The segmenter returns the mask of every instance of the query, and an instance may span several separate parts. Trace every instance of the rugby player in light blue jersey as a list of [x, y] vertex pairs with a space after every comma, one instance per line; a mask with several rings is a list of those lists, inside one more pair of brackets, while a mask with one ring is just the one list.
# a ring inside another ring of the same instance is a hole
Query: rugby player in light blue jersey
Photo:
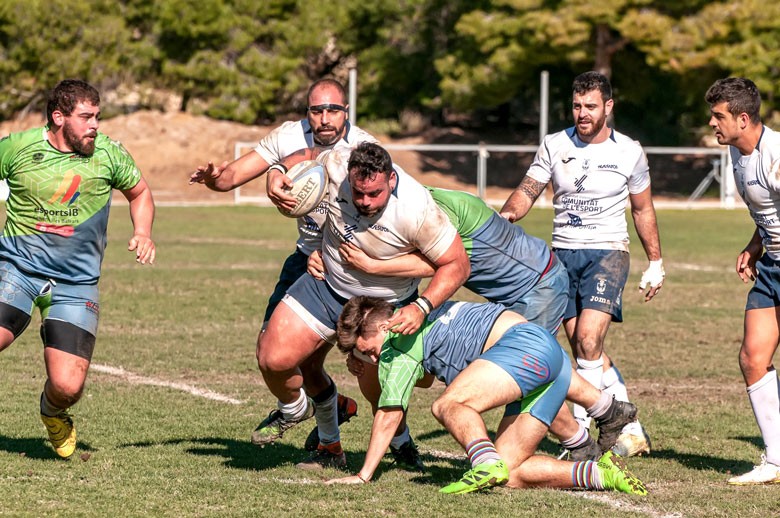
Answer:
[[[392, 332], [391, 321], [395, 308], [377, 297], [354, 297], [345, 305], [337, 326], [339, 348], [348, 354], [354, 350], [378, 364], [382, 393], [375, 416], [364, 465], [357, 475], [335, 479], [332, 483], [366, 483], [372, 478], [406, 410], [415, 384], [429, 372], [449, 386], [433, 404], [432, 412], [466, 451], [472, 466], [460, 480], [442, 488], [441, 492], [450, 494], [465, 493], [495, 486], [610, 489], [636, 494], [647, 494], [644, 484], [630, 473], [620, 457], [608, 450], [597, 462], [590, 460], [573, 463], [534, 453], [549, 429], [565, 427], [574, 420], [563, 402], [567, 395], [586, 405], [604, 434], [616, 439], [623, 425], [635, 418], [636, 408], [597, 389], [573, 372], [568, 356], [549, 332], [500, 305], [489, 303], [448, 302], [431, 312], [419, 330], [409, 336]], [[490, 440], [481, 413], [505, 405], [506, 410], [497, 432], [495, 442]]]
[[[598, 388], [604, 388], [621, 400], [628, 401], [627, 387], [619, 371], [604, 350], [604, 343], [611, 321], [622, 322], [623, 291], [629, 272], [629, 239], [625, 214], [630, 199], [632, 218], [649, 263], [638, 285], [648, 302], [661, 290], [665, 276], [655, 210], [653, 205], [648, 162], [640, 143], [606, 125], [613, 108], [612, 88], [607, 77], [597, 72], [585, 72], [574, 79], [572, 87], [572, 112], [575, 126], [546, 136], [524, 178], [499, 211], [502, 216], [513, 222], [523, 218], [548, 184], [552, 186], [555, 215], [553, 224], [552, 249], [565, 266], [569, 276], [569, 302], [563, 324], [581, 375]], [[638, 421], [628, 425], [619, 439], [619, 451], [625, 454], [650, 453], [650, 438]], [[588, 426], [590, 422], [583, 408], [574, 406], [574, 416]]]
[[63, 458], [71, 457], [76, 447], [76, 431], [67, 410], [80, 399], [94, 348], [98, 325], [99, 306], [98, 283], [104, 252], [112, 189], [118, 189], [127, 198], [134, 229], [128, 246], [140, 264], [153, 264], [155, 256], [155, 246], [151, 238], [154, 210], [152, 194], [131, 156], [119, 143], [98, 132], [100, 109], [99, 92], [81, 80], [63, 80], [52, 90], [47, 103], [48, 126], [9, 135], [0, 141], [0, 178], [7, 181], [10, 191], [6, 209], [6, 222], [0, 241], [0, 351], [8, 346], [28, 327], [34, 308], [39, 308], [42, 318], [41, 332], [47, 375], [40, 401], [40, 414], [56, 453]]

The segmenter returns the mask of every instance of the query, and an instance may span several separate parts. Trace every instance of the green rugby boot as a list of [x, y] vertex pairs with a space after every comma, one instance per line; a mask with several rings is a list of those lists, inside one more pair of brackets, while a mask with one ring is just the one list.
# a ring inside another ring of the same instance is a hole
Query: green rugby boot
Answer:
[[509, 479], [509, 471], [504, 461], [500, 461], [493, 463], [485, 463], [479, 464], [470, 470], [466, 472], [460, 480], [440, 489], [440, 493], [451, 494], [461, 494], [506, 484]]
[[597, 468], [601, 476], [602, 482], [604, 489], [610, 489], [630, 494], [641, 495], [647, 495], [646, 485], [629, 471], [623, 458], [611, 451], [607, 451], [599, 460], [597, 464]]

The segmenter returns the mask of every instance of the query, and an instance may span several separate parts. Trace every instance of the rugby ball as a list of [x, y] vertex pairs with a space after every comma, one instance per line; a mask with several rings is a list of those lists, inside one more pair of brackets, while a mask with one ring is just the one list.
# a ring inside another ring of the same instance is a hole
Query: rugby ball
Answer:
[[293, 185], [288, 194], [296, 199], [296, 205], [292, 210], [288, 211], [278, 208], [283, 215], [293, 218], [298, 218], [308, 213], [312, 210], [321, 202], [325, 195], [327, 189], [328, 179], [327, 173], [322, 164], [314, 160], [309, 160], [298, 163], [287, 171], [286, 176], [292, 181]]

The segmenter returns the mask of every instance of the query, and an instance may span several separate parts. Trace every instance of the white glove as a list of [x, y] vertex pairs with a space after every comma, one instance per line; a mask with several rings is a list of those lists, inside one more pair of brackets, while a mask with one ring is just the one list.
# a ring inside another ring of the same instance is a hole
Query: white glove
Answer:
[[664, 281], [665, 273], [663, 266], [663, 259], [652, 261], [650, 261], [647, 269], [643, 273], [639, 285], [639, 290], [644, 290], [649, 285], [650, 288], [660, 288]]

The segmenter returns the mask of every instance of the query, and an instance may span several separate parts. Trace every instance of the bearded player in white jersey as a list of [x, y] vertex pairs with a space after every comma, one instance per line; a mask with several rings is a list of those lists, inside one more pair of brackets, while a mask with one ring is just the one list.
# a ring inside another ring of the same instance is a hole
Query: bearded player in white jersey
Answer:
[[778, 210], [780, 203], [780, 134], [762, 124], [760, 116], [760, 93], [752, 80], [741, 78], [729, 78], [716, 81], [706, 93], [705, 100], [710, 105], [711, 115], [709, 124], [713, 129], [719, 145], [729, 145], [736, 187], [747, 206], [756, 226], [751, 240], [737, 258], [736, 272], [744, 282], [756, 281], [748, 294], [744, 320], [744, 336], [739, 356], [739, 363], [745, 382], [749, 399], [765, 445], [760, 464], [747, 473], [730, 478], [728, 483], [734, 485], [779, 484], [780, 477], [780, 384], [772, 362], [780, 337], [780, 226]]
[[[650, 264], [643, 274], [639, 286], [647, 301], [651, 300], [661, 288], [665, 278], [655, 211], [652, 200], [648, 162], [640, 144], [609, 127], [606, 122], [613, 109], [612, 88], [607, 78], [598, 72], [586, 72], [576, 77], [573, 83], [573, 127], [545, 137], [528, 172], [499, 212], [512, 223], [524, 217], [548, 184], [552, 184], [555, 214], [552, 241], [553, 250], [569, 272], [569, 303], [564, 316], [564, 327], [577, 363], [577, 372], [595, 386], [612, 394], [619, 400], [628, 401], [627, 389], [618, 369], [604, 351], [604, 340], [611, 321], [622, 322], [622, 294], [629, 272], [629, 239], [625, 216], [627, 201], [631, 201], [631, 213], [636, 230]], [[639, 421], [627, 424], [613, 449], [621, 455], [632, 455], [650, 452], [650, 439]], [[590, 421], [584, 408], [574, 405], [574, 416], [588, 428]]]
[[[304, 148], [316, 148], [323, 150], [334, 148], [352, 149], [361, 142], [376, 142], [375, 138], [363, 130], [350, 124], [347, 116], [348, 108], [346, 93], [341, 83], [331, 78], [324, 78], [313, 82], [307, 94], [307, 109], [306, 118], [281, 124], [262, 139], [254, 149], [233, 162], [216, 166], [211, 162], [204, 166], [199, 166], [190, 178], [190, 184], [200, 183], [212, 190], [223, 192], [232, 190], [262, 175], [285, 157]], [[306, 272], [307, 262], [311, 253], [320, 248], [328, 204], [324, 201], [310, 213], [297, 219], [299, 237], [294, 251], [284, 262], [275, 288], [267, 303], [260, 336], [264, 330], [271, 315], [291, 285]], [[323, 368], [326, 349], [322, 349], [320, 353], [309, 358], [300, 366], [307, 391], [320, 415], [328, 415], [333, 407], [337, 407], [339, 424], [348, 420], [357, 413], [357, 405], [354, 399], [337, 393], [334, 384]], [[268, 197], [276, 201], [285, 195], [280, 189], [268, 188]]]
[[[390, 324], [397, 333], [406, 334], [415, 332], [429, 313], [452, 296], [470, 274], [469, 260], [457, 231], [423, 186], [401, 170], [394, 167], [389, 154], [377, 144], [362, 143], [353, 150], [332, 149], [319, 157], [328, 171], [327, 220], [323, 231], [322, 258], [326, 271], [324, 282], [306, 273], [289, 288], [281, 303], [276, 307], [258, 344], [257, 352], [258, 364], [267, 386], [279, 401], [278, 408], [253, 431], [252, 442], [259, 445], [271, 443], [281, 437], [286, 430], [314, 414], [317, 424], [319, 444], [311, 459], [297, 465], [304, 469], [319, 469], [325, 466], [344, 467], [346, 463], [335, 414], [321, 415], [319, 407], [316, 412], [303, 387], [300, 366], [309, 356], [326, 352], [334, 341], [337, 321], [344, 304], [353, 296], [368, 295], [379, 297], [400, 307]], [[360, 272], [343, 266], [338, 249], [345, 243], [353, 243], [379, 259], [387, 259], [418, 250], [438, 269], [419, 298], [417, 294], [419, 279], [395, 278]], [[282, 161], [285, 168], [316, 155], [307, 148]], [[290, 182], [281, 172], [272, 169], [269, 173], [269, 183]], [[288, 196], [278, 206], [289, 209], [294, 200]]]

